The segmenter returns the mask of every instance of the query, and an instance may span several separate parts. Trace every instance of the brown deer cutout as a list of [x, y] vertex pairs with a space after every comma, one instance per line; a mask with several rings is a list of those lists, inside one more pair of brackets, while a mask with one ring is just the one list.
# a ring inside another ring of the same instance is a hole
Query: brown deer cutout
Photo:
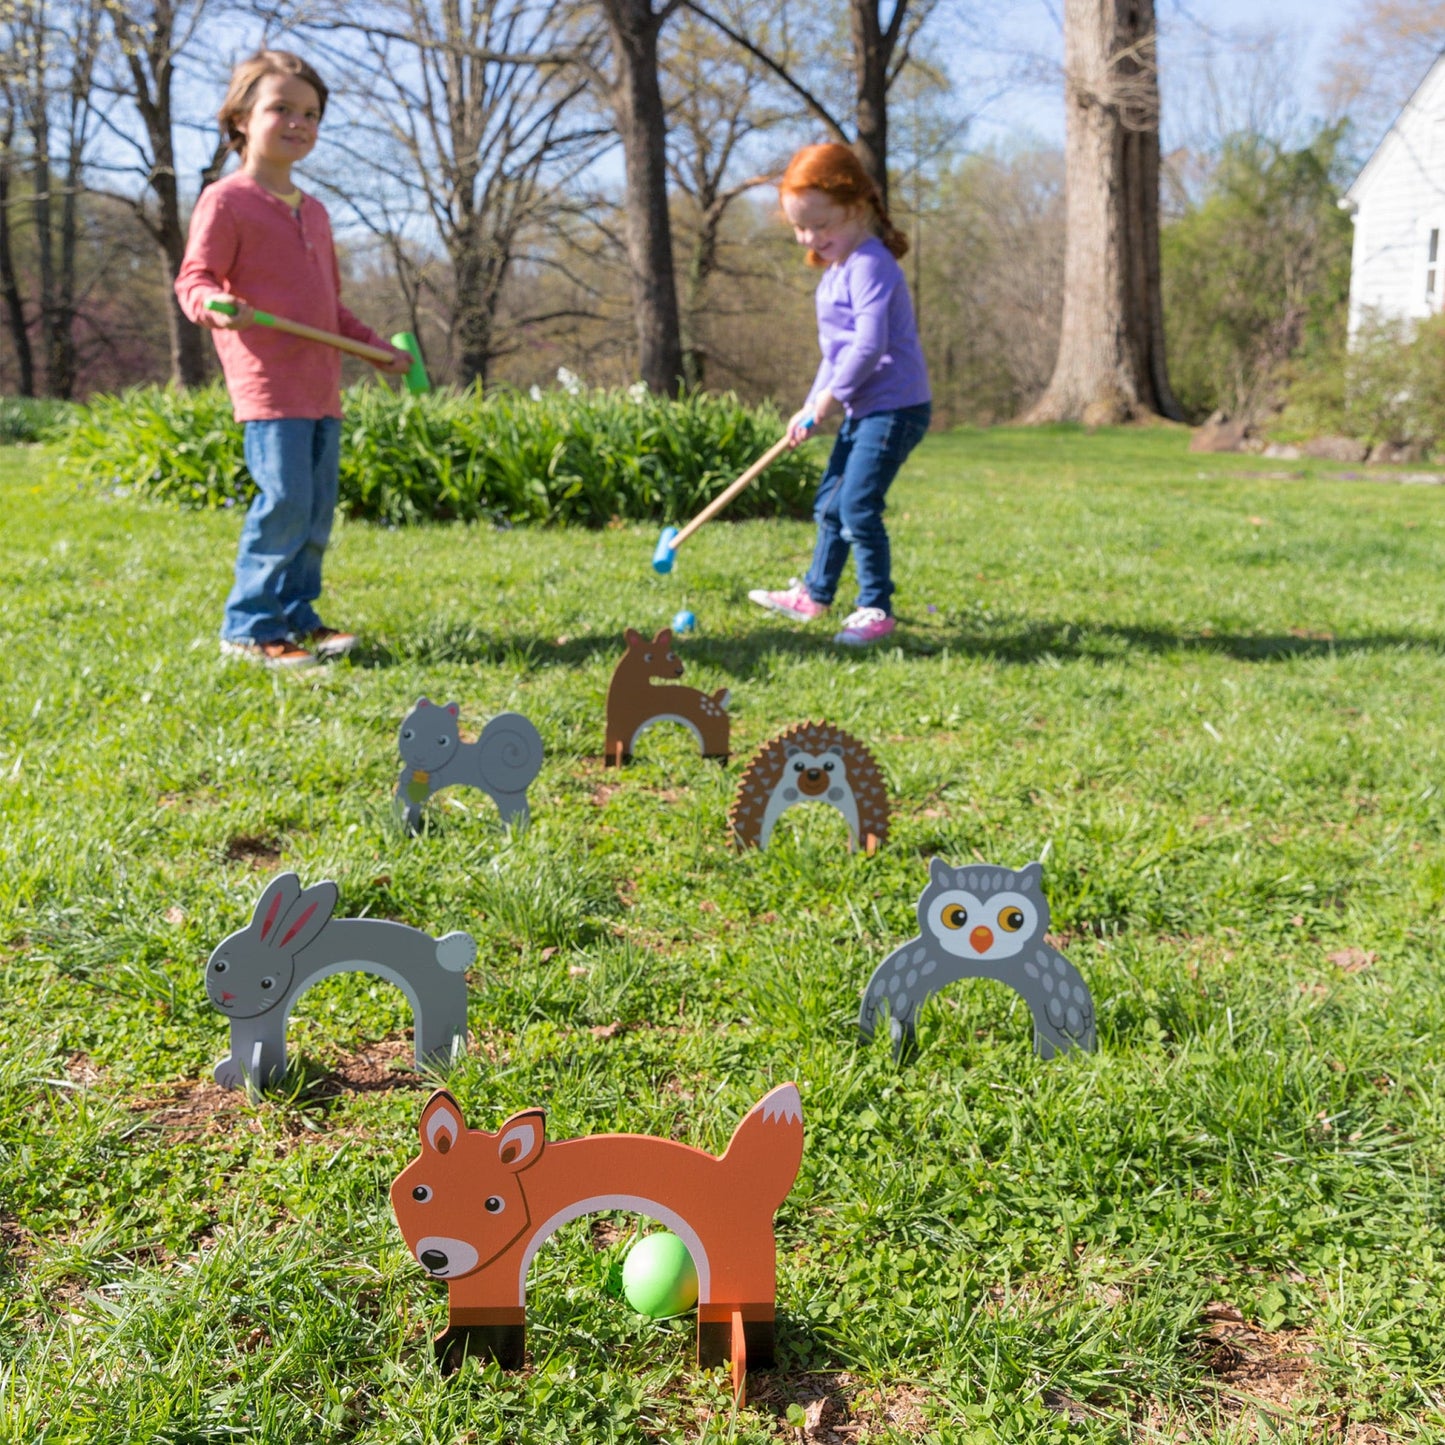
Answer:
[[711, 694], [672, 681], [684, 673], [684, 665], [672, 647], [672, 629], [664, 628], [649, 642], [631, 627], [624, 632], [627, 649], [615, 670], [608, 691], [605, 766], [620, 766], [631, 759], [637, 735], [657, 722], [674, 721], [688, 728], [698, 740], [702, 756], [726, 761], [729, 755], [730, 721], [726, 708], [731, 693], [725, 687]]

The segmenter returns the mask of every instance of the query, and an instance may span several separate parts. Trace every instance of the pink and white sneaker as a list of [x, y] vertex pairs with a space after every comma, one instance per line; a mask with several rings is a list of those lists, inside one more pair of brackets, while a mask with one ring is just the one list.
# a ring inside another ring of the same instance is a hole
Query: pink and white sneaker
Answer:
[[880, 641], [892, 634], [896, 627], [896, 619], [875, 606], [856, 609], [846, 620], [843, 627], [833, 638], [834, 643], [850, 646], [866, 646]]
[[800, 622], [806, 622], [814, 620], [828, 611], [827, 605], [817, 603], [812, 599], [803, 583], [794, 577], [786, 591], [770, 591], [763, 589], [752, 589], [748, 595], [750, 600], [766, 608], [780, 613]]

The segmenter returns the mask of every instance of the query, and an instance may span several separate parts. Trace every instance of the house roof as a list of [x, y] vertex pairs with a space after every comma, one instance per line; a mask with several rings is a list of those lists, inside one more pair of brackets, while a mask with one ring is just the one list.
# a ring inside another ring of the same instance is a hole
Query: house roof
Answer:
[[1441, 51], [1414, 89], [1394, 120], [1384, 133], [1359, 171], [1341, 198], [1341, 205], [1353, 206], [1358, 203], [1359, 195], [1372, 172], [1377, 169], [1391, 138], [1396, 132], [1401, 117], [1415, 104], [1416, 100], [1445, 62], [1445, 51]]

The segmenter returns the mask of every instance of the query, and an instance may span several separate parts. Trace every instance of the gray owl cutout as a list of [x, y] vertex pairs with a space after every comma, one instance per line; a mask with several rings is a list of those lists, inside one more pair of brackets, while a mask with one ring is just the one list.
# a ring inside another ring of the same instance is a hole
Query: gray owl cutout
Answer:
[[1020, 994], [1032, 1013], [1035, 1052], [1045, 1060], [1076, 1047], [1091, 1052], [1097, 1047], [1092, 995], [1080, 972], [1044, 939], [1051, 916], [1041, 886], [1042, 864], [1031, 863], [1019, 871], [983, 864], [954, 868], [935, 856], [930, 863], [930, 882], [920, 897], [917, 910], [921, 933], [889, 954], [873, 973], [862, 999], [858, 1027], [865, 1038], [872, 1038], [881, 1006], [887, 1005], [895, 1059], [901, 1062], [916, 1051], [916, 1021], [922, 1002], [958, 979], [979, 977], [997, 980]]
[[214, 1078], [223, 1088], [246, 1088], [252, 1097], [286, 1073], [286, 1024], [297, 997], [318, 980], [339, 972], [357, 971], [380, 976], [401, 989], [413, 1007], [416, 1063], [447, 1064], [467, 1049], [467, 971], [477, 955], [472, 936], [457, 931], [438, 938], [404, 924], [380, 919], [333, 919], [339, 891], [335, 882], [325, 881], [302, 890], [295, 872], [278, 874], [260, 895], [249, 924], [227, 936], [212, 952], [205, 969], [205, 985], [210, 1004], [230, 1020], [230, 1054], [215, 1065]]
[[462, 742], [458, 730], [458, 704], [436, 705], [423, 696], [402, 723], [397, 741], [403, 765], [395, 793], [396, 810], [411, 833], [419, 830], [423, 805], [437, 791], [456, 784], [479, 788], [494, 800], [505, 824], [519, 817], [524, 826], [530, 818], [526, 790], [539, 773], [543, 759], [543, 743], [535, 726], [520, 713], [503, 713], [489, 720], [475, 744]]

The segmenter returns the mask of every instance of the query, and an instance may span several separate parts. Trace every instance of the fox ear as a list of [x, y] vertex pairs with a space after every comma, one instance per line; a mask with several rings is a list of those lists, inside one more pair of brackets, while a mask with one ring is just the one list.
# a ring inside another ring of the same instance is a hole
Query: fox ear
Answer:
[[498, 1157], [503, 1166], [514, 1172], [521, 1171], [537, 1161], [545, 1145], [545, 1113], [540, 1109], [530, 1109], [514, 1115], [503, 1124], [497, 1136]]
[[419, 1130], [423, 1151], [445, 1155], [457, 1144], [465, 1127], [460, 1107], [452, 1096], [444, 1089], [433, 1094], [424, 1107], [420, 1120]]

